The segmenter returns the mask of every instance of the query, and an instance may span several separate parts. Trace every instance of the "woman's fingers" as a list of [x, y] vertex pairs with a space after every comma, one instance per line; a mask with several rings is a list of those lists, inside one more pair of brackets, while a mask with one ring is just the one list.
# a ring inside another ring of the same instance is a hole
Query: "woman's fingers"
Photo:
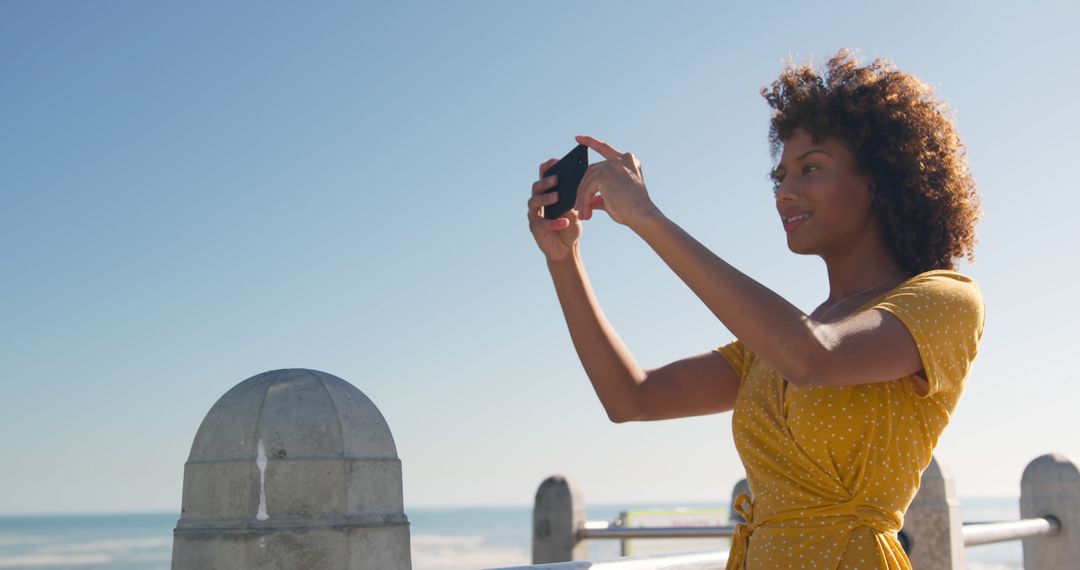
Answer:
[[541, 220], [542, 225], [546, 229], [555, 230], [555, 231], [564, 229], [570, 226], [570, 220], [564, 217], [553, 220]]
[[[591, 219], [594, 200], [595, 195], [599, 192], [599, 188], [590, 188], [593, 179], [604, 162], [588, 166], [585, 175], [578, 187], [578, 193], [573, 210], [578, 211], [578, 218], [582, 220]], [[618, 159], [623, 153], [609, 144], [590, 136], [576, 136], [576, 140], [579, 144], [583, 144], [597, 152], [607, 160]], [[541, 179], [533, 185], [533, 195], [539, 194], [556, 185], [556, 179], [545, 183], [544, 172], [559, 159], [550, 159], [540, 166]]]
[[584, 135], [574, 137], [579, 144], [583, 144], [592, 149], [608, 160], [617, 158], [623, 154], [622, 152], [609, 144], [593, 137]]
[[539, 174], [541, 178], [543, 177], [545, 172], [555, 163], [560, 160], [557, 158], [552, 158], [547, 161], [541, 164], [539, 168]]
[[589, 188], [589, 183], [595, 170], [595, 165], [590, 165], [587, 169], [579, 185], [573, 209], [577, 211], [581, 217], [582, 220], [586, 219], [584, 215], [584, 209], [583, 205]]
[[530, 227], [536, 230], [544, 231], [553, 230], [560, 230], [570, 226], [572, 221], [566, 216], [551, 220], [546, 219], [539, 215], [537, 210], [531, 210], [529, 214]]
[[603, 195], [596, 195], [592, 197], [589, 206], [590, 210], [595, 209], [606, 211], [606, 207], [604, 201]]
[[593, 183], [604, 163], [603, 162], [589, 166], [579, 186], [579, 191], [575, 205], [575, 209], [579, 212], [582, 220], [587, 220], [591, 219], [590, 203], [600, 189]]
[[551, 192], [546, 194], [542, 194], [535, 196], [528, 201], [529, 211], [538, 215], [541, 207], [556, 203], [558, 199], [558, 192]]
[[542, 179], [535, 181], [532, 187], [532, 195], [535, 196], [541, 194], [557, 185], [557, 175], [551, 175], [551, 176], [540, 178]]

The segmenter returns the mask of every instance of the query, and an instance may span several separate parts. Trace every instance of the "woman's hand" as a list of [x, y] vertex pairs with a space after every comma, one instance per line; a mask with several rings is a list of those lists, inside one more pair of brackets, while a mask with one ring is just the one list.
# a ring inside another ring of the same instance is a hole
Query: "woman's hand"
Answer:
[[544, 172], [560, 160], [553, 158], [540, 165], [540, 178], [532, 186], [532, 195], [528, 202], [528, 216], [530, 228], [539, 246], [549, 261], [561, 261], [570, 254], [574, 245], [580, 238], [582, 226], [577, 210], [570, 210], [562, 217], [550, 221], [543, 217], [543, 207], [555, 204], [558, 200], [558, 192], [543, 193], [557, 184], [557, 176], [544, 177]]
[[649, 197], [644, 181], [641, 162], [631, 153], [623, 153], [608, 144], [589, 136], [577, 136], [576, 141], [587, 146], [603, 156], [606, 160], [589, 166], [579, 188], [575, 207], [581, 220], [590, 220], [594, 209], [606, 211], [615, 222], [623, 225], [632, 226], [639, 220], [658, 214], [659, 210]]

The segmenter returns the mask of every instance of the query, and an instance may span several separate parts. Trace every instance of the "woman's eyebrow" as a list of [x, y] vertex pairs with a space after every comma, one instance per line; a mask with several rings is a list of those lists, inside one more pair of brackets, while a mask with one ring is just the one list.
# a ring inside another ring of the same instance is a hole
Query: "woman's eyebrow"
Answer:
[[796, 160], [801, 160], [813, 153], [817, 152], [822, 153], [829, 156], [829, 153], [822, 149], [818, 148], [811, 148], [805, 152], [800, 155]]
[[[822, 149], [818, 148], [811, 148], [795, 158], [793, 162], [797, 162], [802, 160], [806, 158], [807, 156], [816, 152], [824, 154], [827, 156], [831, 156], [828, 152]], [[788, 168], [787, 167], [784, 162], [780, 162], [773, 170], [775, 171]]]

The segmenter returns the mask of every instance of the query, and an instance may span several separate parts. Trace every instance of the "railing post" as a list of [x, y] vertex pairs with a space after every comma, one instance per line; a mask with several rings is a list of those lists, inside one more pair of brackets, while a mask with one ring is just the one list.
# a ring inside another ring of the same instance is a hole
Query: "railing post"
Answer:
[[577, 530], [583, 526], [586, 521], [586, 512], [585, 505], [575, 483], [565, 476], [555, 475], [545, 480], [538, 489], [535, 499], [533, 517], [533, 548], [532, 563], [538, 564], [587, 559], [587, 543], [577, 540]]
[[739, 480], [733, 488], [731, 495], [731, 500], [729, 508], [729, 522], [736, 524], [745, 522], [745, 519], [735, 509], [735, 503], [736, 499], [740, 493], [745, 493], [752, 498], [747, 479], [745, 478]]
[[929, 570], [964, 570], [964, 549], [960, 508], [956, 493], [955, 482], [949, 470], [934, 456], [922, 475], [918, 492], [905, 514], [905, 523], [901, 532], [908, 545], [908, 555], [913, 568]]
[[1025, 570], [1038, 570], [1074, 568], [1080, 559], [1080, 473], [1075, 462], [1061, 454], [1045, 454], [1031, 461], [1023, 472], [1021, 484], [1020, 515], [1022, 519], [1051, 516], [1056, 517], [1062, 526], [1060, 532], [1053, 536], [1032, 537], [1023, 539], [1023, 557]]

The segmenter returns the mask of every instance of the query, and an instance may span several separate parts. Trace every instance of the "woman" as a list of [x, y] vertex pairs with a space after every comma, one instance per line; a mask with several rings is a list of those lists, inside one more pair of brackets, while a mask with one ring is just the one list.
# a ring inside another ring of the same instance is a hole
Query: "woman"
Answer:
[[[557, 182], [542, 175], [557, 159], [542, 164], [528, 204], [531, 231], [545, 256], [577, 353], [609, 417], [615, 422], [665, 419], [732, 411], [733, 435], [754, 499], [741, 494], [735, 506], [745, 519], [733, 539], [727, 568], [911, 568], [897, 535], [935, 446], [961, 394], [981, 336], [984, 310], [980, 292], [972, 280], [954, 271], [956, 257], [971, 256], [979, 203], [958, 137], [943, 105], [921, 81], [880, 60], [862, 67], [843, 49], [820, 76], [809, 64], [788, 67], [763, 95], [774, 110], [769, 134], [774, 157], [783, 149], [773, 173], [776, 206], [791, 252], [821, 256], [827, 267], [830, 294], [809, 315], [723, 261], [663, 215], [649, 197], [638, 159], [592, 137], [577, 137], [607, 160], [590, 166], [581, 184], [575, 209], [557, 220], [544, 220], [543, 209], [558, 198], [547, 191]], [[578, 251], [582, 225], [597, 209], [642, 237], [738, 339], [715, 350], [644, 371], [603, 316], [591, 289]]]

